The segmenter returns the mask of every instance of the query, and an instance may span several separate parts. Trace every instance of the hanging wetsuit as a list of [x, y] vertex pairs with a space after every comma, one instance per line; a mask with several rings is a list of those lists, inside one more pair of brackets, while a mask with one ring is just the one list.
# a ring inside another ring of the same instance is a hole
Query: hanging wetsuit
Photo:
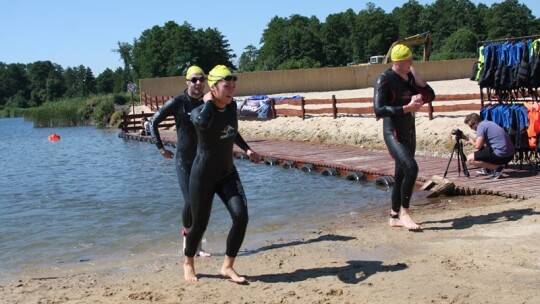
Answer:
[[236, 257], [244, 238], [248, 220], [247, 200], [237, 171], [233, 161], [233, 144], [235, 143], [246, 152], [250, 149], [238, 132], [237, 106], [235, 100], [222, 109], [217, 108], [211, 100], [191, 112], [191, 119], [197, 131], [198, 139], [197, 153], [193, 165], [190, 178], [189, 190], [193, 217], [193, 225], [187, 236], [185, 255], [189, 257], [193, 257], [205, 231], [209, 221], [214, 195], [217, 193], [230, 213], [233, 223], [228, 235], [226, 247], [226, 255], [230, 257]]
[[383, 118], [383, 137], [391, 155], [395, 161], [395, 181], [392, 192], [392, 209], [395, 213], [400, 211], [400, 207], [409, 208], [409, 204], [416, 180], [419, 169], [414, 157], [416, 145], [415, 122], [415, 117], [413, 113], [404, 113], [403, 106], [409, 104], [412, 96], [418, 94], [421, 90], [423, 95], [427, 95], [424, 99], [434, 100], [435, 96], [433, 89], [428, 85], [423, 88], [418, 88], [415, 83], [412, 73], [408, 73], [408, 80], [406, 81], [391, 69], [389, 69], [380, 75], [376, 81], [374, 88], [374, 110], [377, 118]]
[[192, 98], [185, 90], [184, 93], [166, 102], [153, 116], [149, 122], [153, 139], [157, 148], [160, 149], [164, 148], [158, 128], [160, 123], [172, 114], [175, 121], [177, 136], [176, 144], [175, 167], [182, 194], [184, 199], [184, 207], [182, 213], [183, 226], [187, 228], [191, 227], [192, 222], [190, 205], [189, 200], [189, 178], [194, 158], [195, 158], [197, 147], [197, 135], [194, 126], [190, 119], [190, 114], [193, 109], [203, 104], [201, 99]]

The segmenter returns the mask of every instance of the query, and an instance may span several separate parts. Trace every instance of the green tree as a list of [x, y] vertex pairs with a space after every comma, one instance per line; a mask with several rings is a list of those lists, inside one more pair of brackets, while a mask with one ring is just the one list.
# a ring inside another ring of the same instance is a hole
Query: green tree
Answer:
[[368, 2], [366, 5], [366, 9], [360, 11], [356, 18], [356, 24], [354, 39], [356, 43], [360, 46], [356, 55], [359, 60], [366, 63], [371, 55], [385, 54], [392, 43], [398, 39], [398, 25], [391, 15], [387, 14], [380, 8], [375, 6], [375, 4]]
[[425, 13], [425, 8], [416, 0], [409, 0], [408, 2], [404, 3], [402, 7], [395, 7], [391, 14], [392, 18], [396, 21], [399, 30], [398, 34], [399, 38], [403, 38], [411, 36], [417, 34], [426, 32], [432, 30], [428, 28], [424, 28], [425, 24], [423, 24], [419, 21]]
[[535, 20], [530, 9], [516, 0], [506, 0], [500, 3], [494, 3], [489, 10], [485, 13], [483, 21], [487, 30], [487, 39], [498, 39], [512, 37], [526, 36], [536, 34], [535, 30], [538, 30], [538, 20]]
[[113, 88], [113, 92], [116, 93], [126, 92], [127, 88], [127, 83], [132, 82], [129, 70], [128, 70], [121, 68], [117, 68], [114, 72], [113, 76], [114, 82]]
[[244, 48], [244, 52], [241, 55], [239, 59], [238, 67], [240, 71], [247, 72], [254, 71], [256, 66], [256, 62], [258, 54], [258, 50], [254, 45], [250, 44]]
[[[322, 49], [322, 44], [319, 33], [320, 31], [320, 21], [315, 17], [308, 18], [298, 15], [293, 15], [289, 18], [284, 18], [274, 17], [270, 22], [267, 29], [263, 33], [263, 38], [260, 40], [263, 45], [260, 50], [257, 62], [257, 70], [273, 70], [279, 67], [282, 63], [296, 61], [294, 60], [303, 61], [302, 65], [309, 63], [319, 67], [325, 58]], [[295, 64], [290, 65], [295, 67]]]
[[324, 61], [326, 66], [342, 66], [355, 61], [354, 55], [357, 48], [353, 42], [352, 38], [354, 30], [355, 19], [356, 15], [352, 9], [349, 9], [343, 13], [333, 14], [329, 15], [321, 26], [321, 34], [322, 50], [325, 58]]
[[436, 56], [432, 59], [442, 58], [440, 59], [447, 59], [472, 58], [477, 56], [477, 43], [478, 39], [476, 35], [470, 29], [466, 28], [460, 28], [446, 39], [443, 44]]
[[60, 65], [51, 63], [50, 61], [38, 61], [28, 65], [28, 77], [30, 84], [30, 97], [32, 105], [40, 105], [45, 102], [54, 100], [62, 97], [66, 90], [65, 82], [63, 76], [63, 69]]
[[219, 63], [234, 68], [231, 59], [235, 57], [227, 40], [217, 29], [196, 30], [187, 22], [179, 26], [173, 21], [167, 21], [163, 27], [155, 26], [144, 31], [139, 38], [134, 40], [133, 44], [119, 42], [117, 51], [124, 62], [124, 70], [132, 72], [132, 82], [142, 78], [161, 77], [182, 75], [190, 64], [198, 64], [203, 70], [207, 71]]
[[45, 85], [46, 87], [46, 101], [53, 101], [59, 99], [63, 97], [67, 89], [64, 76], [64, 71], [62, 67], [57, 64], [53, 64], [54, 69], [50, 71]]
[[7, 64], [0, 62], [0, 107], [5, 106], [12, 97], [17, 96], [18, 103], [23, 104], [24, 107], [28, 106], [30, 98], [29, 81], [27, 75], [27, 69], [25, 64]]
[[201, 67], [204, 71], [208, 72], [215, 66], [219, 64], [224, 65], [236, 71], [236, 66], [230, 61], [237, 56], [231, 52], [232, 50], [228, 41], [216, 28], [208, 28], [204, 31], [200, 29], [196, 31], [195, 35], [198, 43], [191, 52], [196, 59], [195, 63]]
[[96, 92], [102, 94], [106, 94], [113, 93], [114, 91], [114, 73], [111, 69], [107, 68], [96, 78]]
[[438, 0], [431, 5], [427, 5], [426, 9], [421, 20], [422, 27], [432, 32], [433, 36], [433, 52], [436, 52], [450, 35], [462, 27], [473, 29], [477, 29], [481, 23], [478, 12], [475, 5], [470, 0]]
[[66, 91], [66, 97], [83, 97], [91, 95], [96, 93], [96, 81], [90, 68], [81, 65], [77, 67], [68, 67], [65, 71], [64, 75], [66, 83], [67, 90]]
[[118, 49], [114, 49], [113, 51], [119, 53], [120, 57], [124, 64], [124, 69], [126, 72], [126, 77], [130, 78], [126, 81], [133, 81], [133, 79], [140, 79], [141, 72], [138, 66], [134, 64], [133, 46], [137, 42], [134, 39], [134, 44], [132, 45], [128, 43], [124, 42], [118, 42]]

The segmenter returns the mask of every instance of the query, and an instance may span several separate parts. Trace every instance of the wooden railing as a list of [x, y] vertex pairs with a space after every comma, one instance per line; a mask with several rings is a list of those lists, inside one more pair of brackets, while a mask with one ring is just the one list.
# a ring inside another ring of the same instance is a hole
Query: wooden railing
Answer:
[[[370, 97], [361, 98], [337, 99], [333, 94], [331, 99], [295, 99], [271, 100], [271, 105], [272, 117], [287, 116], [301, 117], [303, 120], [308, 115], [330, 115], [335, 119], [339, 116], [373, 114], [373, 99]], [[455, 94], [453, 95], [438, 95], [435, 101], [421, 108], [420, 112], [425, 112], [429, 113], [429, 118], [433, 120], [433, 113], [461, 111], [470, 110], [477, 111], [481, 109], [480, 103], [456, 104], [440, 104], [444, 102], [447, 103], [453, 101], [480, 100], [480, 94]]]
[[[344, 116], [373, 114], [373, 99], [370, 97], [338, 99], [333, 95], [328, 99], [313, 99], [297, 98], [274, 100], [276, 99], [270, 99], [271, 113], [271, 118], [275, 118], [280, 116], [299, 117], [304, 119], [308, 116], [331, 116], [335, 119], [340, 116]], [[478, 111], [482, 108], [480, 102], [481, 98], [480, 93], [475, 94], [463, 94], [437, 95], [436, 100], [421, 108], [420, 112], [429, 113], [429, 119], [433, 119], [434, 113], [445, 113], [459, 111]], [[167, 101], [174, 96], [151, 96], [143, 92], [142, 95], [141, 103], [156, 111]], [[130, 130], [141, 129], [140, 123], [136, 118], [140, 118], [146, 116], [150, 116], [154, 113], [147, 114], [130, 115], [128, 116], [135, 116], [135, 121], [132, 117], [126, 118], [129, 124], [126, 128]], [[466, 103], [459, 103], [452, 104], [452, 101], [468, 101], [475, 100], [478, 102]], [[160, 124], [160, 126], [167, 127], [174, 125], [174, 121]]]
[[153, 96], [149, 95], [144, 92], [141, 92], [141, 105], [144, 105], [148, 107], [153, 111], [157, 111], [165, 102], [173, 98], [175, 96]]
[[[139, 134], [143, 129], [143, 125], [141, 121], [142, 118], [145, 117], [149, 119], [153, 116], [154, 112], [146, 113], [143, 112], [139, 114], [123, 114], [122, 117], [123, 122], [121, 126], [122, 132], [127, 133], [135, 133]], [[169, 116], [163, 121], [159, 125], [160, 128], [169, 128], [175, 126], [175, 122], [173, 117]]]

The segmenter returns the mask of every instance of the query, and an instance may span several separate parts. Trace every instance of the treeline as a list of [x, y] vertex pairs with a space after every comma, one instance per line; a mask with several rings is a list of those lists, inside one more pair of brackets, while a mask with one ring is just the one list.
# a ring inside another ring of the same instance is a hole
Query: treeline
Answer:
[[[477, 57], [478, 41], [540, 34], [540, 19], [534, 17], [530, 9], [516, 0], [509, 0], [492, 4], [490, 8], [483, 4], [476, 5], [468, 0], [437, 0], [431, 4], [421, 5], [417, 0], [410, 0], [389, 13], [372, 3], [367, 3], [366, 8], [356, 13], [351, 9], [341, 13], [329, 15], [323, 23], [315, 17], [307, 17], [296, 15], [285, 18], [276, 16], [270, 21], [261, 38], [262, 47], [258, 49], [251, 45], [247, 46], [239, 59], [239, 69], [243, 71], [260, 71], [269, 70], [337, 66], [343, 66], [349, 63], [366, 63], [370, 56], [386, 54], [390, 45], [398, 39], [430, 31], [433, 35], [432, 60], [466, 58]], [[421, 52], [417, 50], [416, 54], [421, 58]]]
[[432, 33], [433, 43], [431, 60], [477, 57], [478, 41], [540, 34], [540, 19], [534, 17], [530, 9], [516, 0], [507, 0], [487, 6], [483, 4], [476, 5], [468, 0], [437, 0], [431, 4], [421, 5], [417, 0], [410, 0], [388, 14], [371, 2], [356, 14], [351, 8], [345, 12], [328, 15], [323, 23], [318, 18], [298, 15], [271, 18], [261, 37], [261, 49], [249, 44], [240, 56], [236, 67], [232, 61], [235, 57], [227, 40], [216, 28], [196, 29], [186, 22], [180, 25], [171, 20], [162, 26], [155, 26], [145, 31], [131, 43], [119, 42], [116, 51], [125, 65], [113, 71], [108, 68], [95, 78], [91, 69], [83, 66], [64, 68], [48, 61], [41, 61], [28, 64], [10, 64], [0, 63], [0, 109], [7, 106], [20, 107], [38, 106], [46, 102], [66, 98], [102, 94], [125, 92], [127, 83], [143, 78], [175, 76], [182, 75], [188, 65], [197, 64], [207, 71], [217, 64], [224, 64], [239, 71], [266, 71], [270, 70], [343, 66], [352, 63], [364, 63], [373, 55], [386, 54], [390, 45], [398, 39], [428, 31]]
[[60, 65], [47, 61], [38, 61], [30, 64], [7, 64], [0, 62], [0, 108], [25, 108], [39, 106], [47, 102], [69, 98], [87, 97], [96, 94], [106, 94], [126, 92], [127, 82], [131, 81], [130, 73], [121, 68], [114, 70], [106, 69], [96, 78], [91, 69], [82, 65], [78, 67], [69, 67], [65, 69]]

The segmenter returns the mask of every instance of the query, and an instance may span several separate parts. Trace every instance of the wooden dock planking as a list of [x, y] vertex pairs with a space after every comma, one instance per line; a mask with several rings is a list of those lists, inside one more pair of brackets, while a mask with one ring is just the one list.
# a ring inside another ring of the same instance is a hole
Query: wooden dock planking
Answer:
[[[282, 163], [287, 160], [294, 161], [300, 165], [308, 163], [316, 166], [320, 172], [325, 168], [336, 168], [340, 174], [344, 175], [350, 172], [362, 172], [372, 179], [385, 175], [394, 176], [394, 162], [390, 155], [387, 151], [374, 151], [348, 146], [331, 146], [306, 142], [297, 142], [266, 140], [247, 140], [250, 147], [264, 158], [274, 157]], [[520, 168], [519, 164], [510, 164], [504, 171], [502, 176], [497, 180], [490, 180], [476, 174], [476, 168], [469, 168], [470, 177], [465, 177], [463, 171], [458, 175], [458, 159], [455, 155], [450, 164], [446, 178], [456, 185], [456, 191], [463, 195], [488, 194], [516, 198], [529, 198], [540, 197], [540, 178], [537, 172], [529, 170], [529, 166], [525, 163]], [[437, 175], [442, 177], [450, 158], [443, 157], [415, 156], [419, 167], [419, 174], [417, 179], [419, 183], [429, 180], [432, 176]], [[164, 143], [174, 146], [176, 139], [175, 132], [167, 131], [161, 133]], [[149, 141], [149, 138], [129, 133], [120, 136], [130, 139]], [[238, 147], [234, 146], [234, 153], [243, 153]]]
[[[350, 172], [359, 171], [372, 176], [393, 175], [394, 171], [394, 164], [393, 160], [387, 151], [371, 151], [353, 147], [336, 147], [303, 142], [291, 142], [267, 140], [247, 141], [252, 148], [264, 157], [274, 157], [282, 161], [291, 160], [300, 163], [310, 163], [320, 167], [329, 167], [337, 169], [342, 172]], [[519, 170], [519, 164], [510, 164], [498, 180], [490, 180], [483, 176], [477, 176], [475, 168], [469, 168], [470, 177], [466, 177], [462, 171], [460, 176], [458, 172], [458, 161], [455, 155], [450, 164], [446, 178], [455, 183], [457, 192], [464, 195], [487, 194], [516, 198], [531, 198], [540, 196], [540, 179], [537, 172], [531, 172], [525, 169]], [[423, 156], [417, 156], [416, 159], [420, 169], [418, 177], [419, 183], [429, 180], [433, 175], [443, 176], [450, 158]], [[235, 152], [240, 154], [241, 150], [235, 146]]]

